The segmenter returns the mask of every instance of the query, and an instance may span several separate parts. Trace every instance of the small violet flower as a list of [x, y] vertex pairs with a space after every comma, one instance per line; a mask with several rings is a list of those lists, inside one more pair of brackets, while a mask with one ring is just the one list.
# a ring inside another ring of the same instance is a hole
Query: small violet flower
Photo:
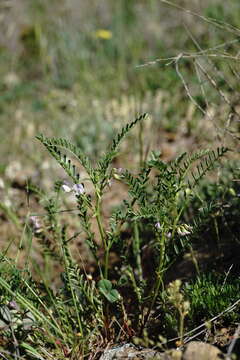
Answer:
[[70, 185], [70, 184], [65, 182], [62, 186], [62, 189], [63, 191], [68, 193], [73, 191], [75, 195], [82, 195], [85, 191], [83, 184], [79, 183], [80, 184], [76, 184]]
[[9, 309], [11, 309], [19, 311], [20, 309], [20, 308], [16, 302], [17, 301], [12, 300], [10, 301], [9, 301], [8, 305]]
[[85, 190], [83, 184], [79, 183], [81, 184], [74, 184], [72, 188], [72, 189], [75, 194], [76, 195], [80, 195], [84, 194]]

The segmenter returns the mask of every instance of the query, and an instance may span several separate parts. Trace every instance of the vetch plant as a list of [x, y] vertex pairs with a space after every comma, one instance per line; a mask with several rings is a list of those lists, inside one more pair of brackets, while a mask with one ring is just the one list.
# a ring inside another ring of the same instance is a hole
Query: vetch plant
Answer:
[[[66, 192], [73, 192], [76, 199], [81, 228], [85, 233], [86, 241], [99, 269], [100, 280], [98, 284], [99, 291], [106, 301], [111, 303], [118, 302], [121, 297], [119, 292], [123, 283], [123, 278], [133, 289], [137, 303], [137, 323], [141, 333], [144, 329], [154, 309], [156, 301], [164, 287], [164, 275], [178, 253], [188, 245], [189, 239], [195, 228], [188, 224], [182, 223], [181, 217], [191, 200], [192, 192], [201, 179], [212, 169], [228, 149], [223, 147], [212, 150], [202, 150], [190, 155], [184, 153], [174, 161], [166, 163], [161, 160], [158, 153], [153, 151], [149, 159], [145, 161], [138, 174], [133, 174], [128, 170], [113, 168], [112, 164], [117, 155], [119, 144], [133, 127], [145, 119], [148, 115], [144, 114], [125, 126], [113, 140], [109, 149], [100, 159], [95, 167], [91, 163], [88, 157], [76, 146], [67, 140], [60, 138], [49, 138], [39, 134], [37, 138], [63, 168], [72, 181], [72, 185], [62, 182], [62, 189]], [[106, 226], [103, 220], [103, 212], [102, 207], [105, 189], [109, 189], [112, 179], [125, 183], [128, 187], [129, 198], [123, 201], [118, 208], [114, 210]], [[123, 259], [119, 271], [122, 276], [116, 274], [114, 279], [117, 287], [113, 286], [109, 277], [110, 268], [109, 261], [110, 252], [117, 246], [121, 247], [119, 256]], [[145, 248], [151, 246], [154, 250], [154, 260], [155, 266], [149, 278], [145, 273], [143, 257]], [[132, 231], [132, 235], [130, 247], [126, 247], [121, 236], [121, 232], [124, 225], [128, 225]], [[70, 153], [87, 173], [87, 178], [81, 179], [81, 172], [70, 157]], [[88, 181], [92, 184], [94, 191], [94, 196], [90, 196], [85, 190], [84, 183]], [[92, 231], [92, 224], [94, 219], [96, 219], [100, 241], [97, 234]], [[148, 235], [149, 239], [144, 238], [144, 230]], [[106, 317], [110, 316], [107, 310]], [[192, 169], [196, 163], [196, 169]], [[98, 254], [103, 254], [102, 258]]]
[[[88, 158], [82, 153], [80, 149], [65, 139], [47, 138], [42, 135], [37, 136], [37, 139], [41, 141], [66, 172], [72, 180], [75, 185], [62, 184], [63, 190], [68, 192], [72, 191], [75, 193], [81, 224], [83, 229], [87, 235], [86, 240], [92, 253], [98, 264], [101, 274], [101, 278], [108, 278], [109, 264], [109, 253], [115, 239], [116, 231], [116, 224], [112, 224], [114, 227], [113, 231], [107, 231], [104, 228], [102, 218], [102, 201], [104, 189], [108, 186], [113, 174], [113, 169], [110, 169], [110, 166], [117, 154], [117, 149], [119, 144], [132, 127], [145, 118], [147, 114], [144, 114], [131, 123], [125, 126], [121, 132], [113, 141], [110, 151], [105, 154], [99, 162], [97, 167], [93, 168]], [[92, 200], [89, 195], [84, 192], [84, 188], [82, 184], [80, 184], [80, 175], [77, 170], [76, 167], [63, 151], [63, 150], [68, 151], [73, 154], [84, 168], [88, 175], [89, 176], [87, 180], [91, 182], [94, 188], [95, 194], [95, 201]], [[100, 262], [97, 255], [97, 251], [99, 247], [98, 243], [94, 237], [94, 234], [91, 229], [91, 220], [94, 216], [96, 218], [101, 241], [101, 246], [104, 251], [104, 257], [103, 266]]]

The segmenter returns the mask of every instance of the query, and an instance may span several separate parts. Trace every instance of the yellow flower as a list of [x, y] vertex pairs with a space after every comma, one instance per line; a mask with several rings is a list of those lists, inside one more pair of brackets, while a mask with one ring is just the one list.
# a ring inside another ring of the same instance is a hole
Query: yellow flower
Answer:
[[111, 39], [112, 37], [112, 32], [108, 30], [102, 29], [100, 29], [96, 31], [95, 34], [96, 37], [99, 38], [106, 40]]

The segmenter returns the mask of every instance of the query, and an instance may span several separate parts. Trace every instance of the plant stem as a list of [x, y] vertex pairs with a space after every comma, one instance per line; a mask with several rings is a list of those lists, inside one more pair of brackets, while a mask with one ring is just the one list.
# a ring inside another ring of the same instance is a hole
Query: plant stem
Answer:
[[165, 235], [163, 230], [161, 238], [159, 235], [159, 233], [157, 233], [157, 237], [159, 241], [160, 249], [159, 261], [158, 268], [156, 271], [156, 275], [157, 277], [154, 290], [153, 289], [153, 294], [151, 303], [149, 307], [148, 311], [143, 324], [141, 331], [142, 332], [149, 318], [151, 312], [153, 308], [157, 298], [161, 284], [163, 283], [163, 280], [162, 271], [164, 263], [165, 247]]
[[104, 252], [104, 276], [106, 280], [108, 277], [108, 269], [109, 253], [109, 249], [107, 245], [106, 239], [102, 222], [101, 211], [101, 196], [97, 190], [96, 193], [96, 218], [101, 238], [102, 245]]
[[78, 323], [80, 333], [83, 337], [83, 329], [81, 317], [79, 311], [79, 307], [77, 303], [77, 300], [76, 293], [70, 273], [67, 255], [68, 248], [67, 250], [66, 246], [67, 246], [63, 241], [62, 244], [62, 250], [64, 259], [65, 269], [66, 274], [68, 279], [68, 283], [70, 288], [71, 294], [75, 309]]
[[183, 340], [184, 324], [184, 315], [181, 311], [180, 313], [180, 319], [179, 330], [179, 334], [181, 345], [183, 344]]
[[159, 263], [158, 268], [156, 272], [157, 276], [157, 279], [155, 288], [153, 298], [151, 305], [151, 311], [154, 305], [159, 292], [160, 286], [162, 283], [162, 271], [164, 264], [165, 246], [165, 239], [164, 230], [160, 239], [160, 236], [158, 235], [160, 247]]
[[139, 127], [139, 161], [140, 169], [143, 165], [143, 124], [144, 123], [140, 122]]
[[108, 278], [108, 274], [109, 260], [109, 248], [107, 247], [105, 251], [105, 255], [104, 262], [105, 263], [104, 266], [105, 264], [104, 271], [104, 276], [106, 280]]
[[136, 258], [137, 267], [138, 271], [139, 279], [141, 281], [143, 281], [143, 277], [142, 268], [141, 259], [140, 246], [139, 231], [137, 222], [135, 219], [134, 224], [134, 235], [133, 244], [134, 254]]

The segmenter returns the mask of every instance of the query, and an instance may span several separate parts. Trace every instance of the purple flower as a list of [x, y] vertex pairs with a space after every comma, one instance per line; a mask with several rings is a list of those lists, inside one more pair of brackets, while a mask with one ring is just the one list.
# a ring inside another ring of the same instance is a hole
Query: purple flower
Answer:
[[17, 301], [12, 300], [10, 302], [9, 300], [8, 307], [11, 309], [18, 310], [19, 312], [20, 308], [16, 302]]
[[66, 182], [64, 182], [62, 186], [62, 190], [65, 192], [69, 193], [70, 192], [74, 192], [75, 195], [82, 195], [85, 191], [83, 184], [79, 183], [80, 184], [74, 184], [72, 185]]
[[72, 189], [75, 194], [76, 195], [80, 195], [84, 194], [85, 190], [83, 184], [79, 183], [81, 184], [74, 184], [72, 188]]

